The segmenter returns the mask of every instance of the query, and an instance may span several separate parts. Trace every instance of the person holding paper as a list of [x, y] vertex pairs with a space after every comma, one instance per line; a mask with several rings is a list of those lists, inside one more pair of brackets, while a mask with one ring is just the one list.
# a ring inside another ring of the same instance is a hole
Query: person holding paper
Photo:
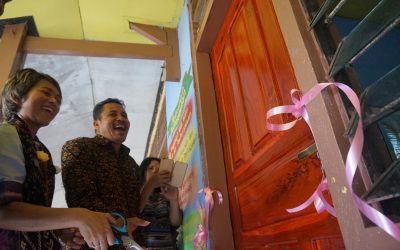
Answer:
[[61, 89], [57, 81], [49, 75], [38, 72], [33, 69], [26, 68], [16, 71], [5, 83], [1, 98], [3, 119], [5, 123], [0, 124], [0, 249], [62, 249], [60, 244], [65, 243], [68, 247], [77, 248], [85, 242], [90, 243], [95, 242], [99, 244], [99, 249], [105, 249], [115, 241], [110, 224], [118, 223], [110, 214], [93, 212], [83, 208], [51, 208], [54, 191], [56, 169], [53, 164], [50, 152], [37, 136], [38, 129], [48, 125], [55, 117], [59, 111], [62, 99]]
[[171, 173], [165, 170], [159, 171], [160, 165], [160, 158], [149, 157], [149, 158], [144, 159], [140, 166], [140, 174], [142, 186], [140, 207], [141, 211], [141, 217], [151, 222], [149, 226], [145, 228], [141, 228], [137, 233], [142, 235], [140, 238], [144, 239], [143, 243], [149, 250], [154, 249], [177, 249], [176, 240], [177, 234], [176, 230], [180, 226], [182, 219], [182, 213], [179, 207], [178, 200], [178, 188], [175, 187], [168, 184], [171, 179]]
[[[123, 144], [127, 136], [130, 126], [130, 122], [127, 115], [124, 102], [121, 100], [113, 98], [109, 98], [96, 104], [93, 111], [93, 124], [96, 134], [94, 138], [81, 137], [66, 142], [62, 149], [61, 161], [62, 163], [62, 177], [66, 195], [66, 200], [69, 207], [84, 207], [95, 211], [110, 212], [117, 212], [127, 219], [127, 232], [130, 237], [132, 233], [137, 226], [147, 226], [149, 222], [143, 220], [138, 218], [139, 213], [140, 189], [138, 166], [134, 159], [129, 155], [130, 149]], [[124, 249], [122, 245], [113, 246], [109, 249]], [[94, 247], [96, 245], [89, 245], [84, 248]]]

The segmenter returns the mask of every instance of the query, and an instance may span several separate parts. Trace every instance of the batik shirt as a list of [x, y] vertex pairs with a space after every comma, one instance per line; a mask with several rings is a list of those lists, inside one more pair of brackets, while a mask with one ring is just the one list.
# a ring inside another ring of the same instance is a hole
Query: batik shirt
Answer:
[[[138, 176], [138, 165], [129, 154], [130, 150], [122, 144], [118, 156], [114, 150], [111, 141], [97, 134], [94, 138], [81, 137], [67, 142], [63, 145], [61, 158], [62, 164], [62, 177], [66, 196], [66, 200], [69, 207], [81, 207], [100, 212], [119, 212], [127, 218], [134, 217], [139, 214], [139, 196], [140, 194]], [[118, 249], [117, 245], [109, 249]], [[87, 249], [86, 245], [83, 249]]]
[[176, 231], [177, 227], [172, 226], [170, 222], [169, 213], [170, 208], [169, 201], [165, 197], [161, 195], [159, 187], [153, 191], [146, 204], [141, 214], [141, 218], [150, 221], [150, 225], [144, 228], [138, 228], [136, 233], [140, 238], [140, 243], [147, 247], [148, 250], [173, 250], [177, 249], [176, 245], [176, 241], [177, 233]]
[[[11, 202], [20, 201], [32, 204], [49, 207], [51, 206], [54, 190], [54, 182], [55, 168], [52, 162], [50, 153], [46, 147], [41, 143], [37, 137], [32, 137], [26, 125], [22, 120], [15, 116], [12, 121], [0, 125], [0, 206], [6, 205]], [[54, 231], [29, 232], [23, 232], [0, 229], [0, 243], [1, 249], [61, 249]], [[44, 151], [49, 157], [48, 161], [43, 160], [39, 160], [36, 154], [37, 151]]]

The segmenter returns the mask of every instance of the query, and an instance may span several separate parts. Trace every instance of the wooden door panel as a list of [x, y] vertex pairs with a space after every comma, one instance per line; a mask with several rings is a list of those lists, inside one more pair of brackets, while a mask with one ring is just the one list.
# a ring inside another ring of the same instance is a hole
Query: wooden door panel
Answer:
[[338, 236], [336, 237], [328, 237], [316, 239], [312, 240], [312, 244], [313, 250], [329, 250], [344, 249], [345, 247], [343, 243], [342, 237]]
[[[250, 142], [252, 149], [265, 137], [268, 132], [265, 128], [265, 122], [261, 119], [253, 119], [256, 117], [263, 117], [266, 111], [267, 103], [277, 104], [276, 95], [274, 86], [270, 84], [265, 86], [270, 94], [266, 95], [264, 88], [260, 78], [262, 70], [256, 70], [262, 67], [262, 65], [268, 62], [267, 60], [255, 61], [255, 57], [253, 55], [266, 58], [266, 52], [265, 48], [260, 40], [253, 39], [247, 34], [248, 30], [254, 30], [255, 35], [260, 33], [259, 26], [249, 21], [245, 11], [239, 13], [238, 17], [232, 26], [232, 29], [230, 34], [231, 38], [227, 42], [233, 42], [232, 46], [234, 51], [241, 86], [245, 115], [245, 121], [247, 126]], [[268, 69], [268, 65], [262, 68]], [[270, 83], [273, 81], [268, 81], [264, 83]], [[271, 99], [266, 99], [268, 95]], [[236, 44], [240, 44], [240, 46], [235, 46]], [[266, 73], [267, 76], [272, 75]]]
[[[283, 39], [276, 21], [270, 0], [234, 0], [230, 11], [211, 54], [220, 119], [232, 218], [236, 247], [240, 249], [252, 248], [269, 249], [313, 249], [314, 245], [333, 244], [322, 239], [337, 237], [341, 240], [337, 221], [326, 213], [317, 214], [314, 208], [310, 207], [300, 212], [292, 214], [287, 213], [286, 209], [299, 205], [311, 195], [323, 177], [319, 160], [315, 153], [303, 160], [298, 160], [298, 153], [313, 143], [311, 132], [303, 120], [290, 130], [282, 132], [270, 132], [265, 127], [265, 114], [268, 109], [279, 105], [291, 103], [290, 90], [297, 87], [297, 85]], [[274, 122], [288, 121], [291, 117], [275, 118]]]
[[272, 133], [268, 140], [264, 143], [262, 148], [255, 153], [252, 158], [245, 162], [232, 173], [232, 176], [236, 184], [248, 181], [251, 176], [257, 174], [265, 168], [269, 168], [271, 166], [275, 166], [289, 161], [298, 155], [298, 153], [309, 146], [313, 143], [312, 135], [304, 121], [300, 121], [295, 125], [298, 127], [287, 132]]
[[296, 241], [290, 241], [286, 242], [280, 242], [272, 244], [270, 244], [264, 249], [273, 250], [293, 250], [300, 249], [299, 243]]
[[[294, 228], [294, 230], [284, 230], [284, 225], [278, 225], [262, 231], [262, 234], [249, 234], [245, 231], [242, 235], [242, 239], [243, 245], [236, 248], [240, 249], [252, 248], [257, 249], [280, 249], [279, 246], [292, 246], [291, 250], [299, 249], [300, 250], [312, 250], [316, 249], [327, 250], [331, 249], [334, 250], [340, 250], [345, 249], [341, 234], [334, 233], [335, 231], [340, 232], [336, 220], [329, 216], [325, 216], [325, 221], [320, 221], [313, 223], [313, 227], [303, 227]], [[293, 226], [289, 224], [285, 226]], [[292, 225], [296, 226], [299, 224], [294, 224]]]
[[232, 155], [231, 155], [233, 162], [233, 167], [235, 168], [241, 164], [248, 157], [248, 137], [246, 136], [246, 128], [241, 122], [244, 118], [243, 106], [238, 88], [239, 84], [239, 80], [236, 71], [230, 69], [230, 65], [225, 64], [224, 62], [229, 62], [233, 63], [235, 62], [232, 49], [229, 42], [225, 48], [225, 50], [220, 62], [219, 67], [221, 70], [221, 76], [223, 77], [233, 84], [220, 85], [221, 93], [226, 101], [223, 106], [226, 107], [226, 119], [227, 133], [231, 135], [229, 138]]
[[288, 208], [294, 207], [300, 204], [310, 196], [314, 191], [315, 186], [317, 186], [321, 180], [321, 172], [319, 160], [316, 156], [300, 161], [296, 158], [286, 163], [276, 166], [269, 166], [262, 171], [254, 175], [247, 181], [237, 186], [237, 193], [243, 229], [247, 231], [277, 223], [281, 223], [287, 220], [294, 220], [299, 217], [314, 214], [315, 210], [310, 208], [297, 214], [290, 214], [285, 211]]
[[285, 44], [283, 41], [281, 33], [272, 4], [272, 0], [253, 0], [255, 11], [258, 15], [262, 32], [261, 33], [265, 40], [268, 41], [266, 44], [269, 54], [269, 58], [272, 72], [274, 72], [274, 79], [279, 88], [279, 92], [282, 103], [286, 104], [293, 103], [289, 94], [293, 88], [298, 88], [291, 63], [288, 59], [288, 55]]

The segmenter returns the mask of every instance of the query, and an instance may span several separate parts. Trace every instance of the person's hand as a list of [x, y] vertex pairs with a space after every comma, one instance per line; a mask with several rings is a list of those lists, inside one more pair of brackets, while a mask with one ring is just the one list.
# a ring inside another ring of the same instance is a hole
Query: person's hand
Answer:
[[178, 188], [175, 187], [168, 184], [164, 184], [161, 188], [161, 194], [167, 199], [171, 202], [172, 201], [176, 201], [178, 198]]
[[107, 213], [94, 212], [86, 209], [80, 208], [78, 211], [77, 218], [79, 222], [79, 230], [84, 239], [88, 246], [93, 248], [103, 250], [107, 250], [109, 245], [110, 246], [114, 244], [114, 236], [111, 228], [111, 224], [116, 225], [117, 221], [111, 214]]
[[163, 170], [159, 172], [150, 177], [149, 182], [152, 184], [153, 188], [161, 187], [161, 186], [170, 182], [171, 178], [171, 174], [170, 172], [166, 170]]
[[67, 248], [65, 249], [80, 249], [80, 248], [85, 242], [83, 236], [82, 236], [77, 228], [68, 228], [66, 229], [62, 229], [58, 231], [58, 237], [61, 244]]
[[138, 226], [142, 226], [144, 227], [149, 225], [150, 223], [150, 222], [140, 218], [136, 217], [132, 217], [127, 219], [127, 232], [129, 236], [132, 236], [133, 232]]

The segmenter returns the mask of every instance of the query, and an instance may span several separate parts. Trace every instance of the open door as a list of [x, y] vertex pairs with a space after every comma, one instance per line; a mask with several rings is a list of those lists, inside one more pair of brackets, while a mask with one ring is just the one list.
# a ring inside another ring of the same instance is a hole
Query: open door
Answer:
[[325, 212], [317, 214], [314, 208], [310, 207], [298, 213], [290, 214], [285, 209], [296, 207], [306, 200], [314, 191], [322, 178], [322, 170], [316, 152], [302, 159], [298, 157], [299, 153], [314, 143], [310, 130], [303, 120], [290, 130], [283, 132], [270, 132], [265, 127], [265, 114], [269, 109], [279, 105], [292, 103], [290, 96], [290, 89], [298, 88], [292, 67], [277, 21], [271, 1], [267, 0], [234, 0], [232, 4], [211, 54], [223, 143], [225, 164], [227, 176], [236, 249], [345, 249], [336, 218]]

